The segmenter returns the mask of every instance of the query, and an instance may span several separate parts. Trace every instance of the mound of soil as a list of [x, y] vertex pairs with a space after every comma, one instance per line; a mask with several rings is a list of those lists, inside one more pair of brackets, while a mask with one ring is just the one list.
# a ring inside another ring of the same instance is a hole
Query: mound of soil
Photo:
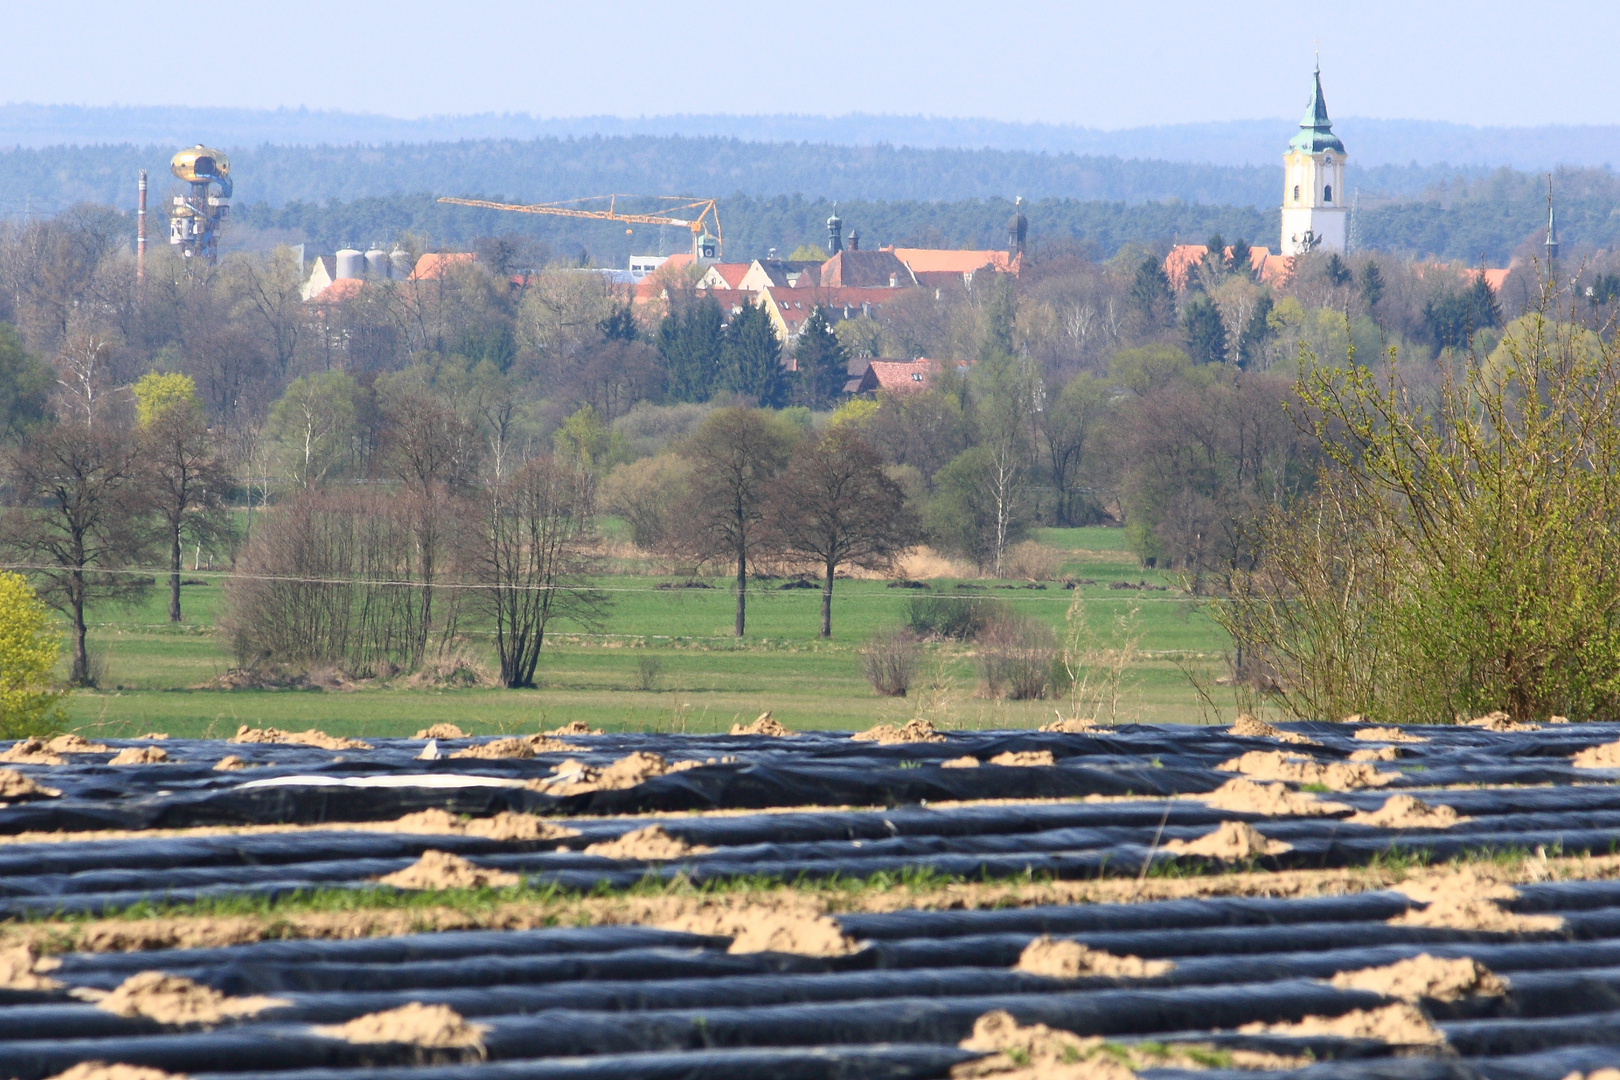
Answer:
[[143, 1017], [168, 1025], [215, 1024], [230, 1018], [255, 1015], [267, 1009], [290, 1004], [287, 1000], [260, 996], [233, 998], [186, 978], [155, 971], [146, 971], [130, 976], [111, 992], [98, 1000], [95, 1005], [100, 1010], [128, 1018]]
[[1419, 1045], [1436, 1046], [1445, 1044], [1445, 1037], [1418, 1008], [1408, 1002], [1400, 1002], [1372, 1010], [1355, 1010], [1336, 1017], [1308, 1016], [1297, 1022], [1272, 1024], [1254, 1023], [1241, 1026], [1238, 1031], [1243, 1034], [1273, 1034], [1289, 1036], [1334, 1036], [1344, 1038], [1376, 1039], [1394, 1045], [1415, 1046]]
[[92, 743], [75, 733], [71, 733], [57, 736], [49, 741], [46, 748], [51, 752], [59, 754], [84, 753], [103, 753], [110, 752], [110, 748], [103, 744]]
[[40, 973], [53, 970], [61, 966], [59, 961], [47, 958], [40, 958], [32, 944], [21, 944], [0, 948], [0, 989], [13, 990], [46, 990], [58, 988], [62, 985], [55, 980]]
[[768, 711], [761, 714], [752, 724], [744, 725], [735, 722], [728, 733], [733, 736], [756, 736], [789, 737], [794, 733], [772, 718], [771, 713]]
[[1578, 768], [1611, 769], [1620, 769], [1620, 741], [1583, 749], [1572, 757], [1572, 764]]
[[60, 790], [41, 785], [29, 777], [14, 769], [0, 769], [0, 799], [13, 800], [47, 797], [57, 797], [61, 794]]
[[187, 1080], [182, 1074], [170, 1074], [158, 1069], [119, 1063], [111, 1064], [101, 1061], [89, 1061], [79, 1063], [49, 1080]]
[[1278, 854], [1292, 850], [1292, 845], [1265, 837], [1246, 822], [1223, 822], [1212, 832], [1193, 841], [1173, 840], [1166, 843], [1163, 849], [1178, 854], [1207, 857], [1228, 861], [1245, 860], [1256, 856]]
[[169, 733], [149, 732], [133, 737], [135, 741], [162, 741], [170, 738]]
[[486, 1026], [469, 1023], [446, 1005], [425, 1005], [414, 1002], [396, 1009], [365, 1015], [341, 1025], [322, 1025], [312, 1028], [316, 1034], [357, 1044], [393, 1043], [435, 1048], [467, 1048], [482, 1051]]
[[1075, 941], [1056, 939], [1044, 935], [1034, 939], [1023, 951], [1014, 969], [1050, 978], [1073, 979], [1092, 976], [1124, 978], [1147, 978], [1165, 974], [1174, 968], [1173, 962], [1160, 960], [1145, 961], [1133, 955], [1117, 956], [1104, 951], [1091, 949]]
[[120, 751], [109, 760], [108, 764], [117, 766], [130, 765], [141, 765], [163, 763], [170, 761], [167, 753], [162, 749], [154, 746], [139, 747], [128, 747]]
[[437, 723], [428, 728], [417, 731], [411, 738], [418, 740], [435, 739], [461, 739], [469, 737], [459, 726], [449, 723]]
[[1273, 816], [1324, 816], [1352, 809], [1344, 804], [1323, 801], [1308, 793], [1296, 792], [1280, 782], [1265, 784], [1242, 778], [1234, 778], [1212, 792], [1192, 797], [1216, 809]]
[[978, 759], [970, 755], [960, 757], [946, 760], [941, 763], [940, 768], [975, 768], [979, 767], [980, 763]]
[[1331, 983], [1337, 988], [1365, 990], [1417, 1004], [1422, 1000], [1454, 1001], [1466, 996], [1500, 996], [1506, 992], [1506, 984], [1487, 968], [1472, 958], [1438, 959], [1426, 953], [1389, 965], [1334, 974]]
[[571, 795], [603, 790], [615, 790], [633, 787], [649, 779], [686, 768], [699, 767], [700, 762], [684, 762], [672, 767], [661, 755], [645, 752], [634, 752], [602, 769], [597, 769], [573, 759], [566, 760], [555, 768], [553, 776], [563, 780], [530, 782], [539, 790], [558, 795]]
[[1467, 722], [1467, 726], [1476, 727], [1495, 732], [1520, 732], [1540, 730], [1540, 725], [1515, 721], [1504, 711], [1495, 711]]
[[457, 751], [448, 756], [451, 758], [496, 759], [529, 759], [539, 753], [550, 753], [578, 751], [580, 747], [539, 735], [522, 736], [501, 738]]
[[585, 853], [612, 859], [653, 861], [675, 859], [688, 855], [712, 851], [712, 847], [691, 844], [681, 838], [671, 835], [660, 825], [654, 824], [622, 835], [615, 840], [595, 843], [585, 847]]
[[355, 829], [374, 832], [393, 832], [426, 835], [465, 835], [513, 841], [560, 839], [579, 835], [578, 831], [557, 825], [531, 814], [502, 811], [489, 818], [460, 818], [441, 809], [430, 809], [405, 815], [391, 822], [361, 823]]
[[0, 754], [0, 762], [39, 765], [62, 765], [65, 759], [51, 752], [43, 739], [33, 737], [20, 740]]
[[979, 1052], [990, 1056], [953, 1067], [950, 1074], [956, 1080], [974, 1080], [981, 1077], [996, 1077], [1002, 1080], [1135, 1080], [1136, 1073], [1126, 1064], [1104, 1050], [1105, 1041], [1101, 1036], [1082, 1037], [1041, 1024], [1022, 1026], [1005, 1010], [997, 1010], [979, 1017], [970, 1036], [959, 1043], [962, 1049]]
[[1057, 720], [1038, 727], [1039, 732], [1081, 734], [1095, 734], [1100, 730], [1097, 725], [1088, 719], [1079, 717], [1065, 718], [1060, 716]]
[[1229, 729], [1232, 735], [1243, 737], [1266, 738], [1297, 745], [1320, 745], [1317, 741], [1298, 733], [1284, 731], [1249, 714], [1245, 713], [1239, 715]]
[[241, 770], [247, 767], [243, 759], [235, 755], [226, 755], [219, 760], [213, 767], [214, 771], [234, 771]]
[[590, 728], [588, 724], [582, 721], [576, 720], [544, 733], [553, 736], [604, 735], [604, 730]]
[[1371, 748], [1354, 751], [1350, 754], [1348, 760], [1353, 763], [1360, 762], [1368, 762], [1395, 761], [1401, 756], [1399, 751], [1394, 746], [1382, 746], [1375, 748]]
[[243, 724], [228, 742], [239, 744], [289, 744], [304, 745], [329, 750], [372, 749], [371, 745], [359, 740], [331, 736], [323, 732], [313, 729], [300, 732], [289, 732], [274, 728], [254, 729]]
[[520, 875], [503, 871], [486, 869], [456, 855], [436, 850], [428, 850], [411, 866], [377, 879], [382, 884], [409, 890], [434, 890], [456, 888], [495, 888], [521, 885]]
[[1377, 811], [1363, 811], [1350, 816], [1346, 820], [1351, 823], [1390, 828], [1419, 828], [1442, 829], [1470, 819], [1457, 814], [1454, 808], [1446, 805], [1432, 806], [1411, 795], [1398, 794], [1390, 796]]
[[1216, 766], [1221, 771], [1242, 773], [1261, 780], [1289, 782], [1324, 786], [1332, 790], [1348, 790], [1381, 786], [1397, 779], [1397, 774], [1380, 772], [1368, 763], [1323, 763], [1310, 758], [1276, 751], [1251, 751]]
[[1355, 731], [1353, 736], [1356, 740], [1367, 741], [1397, 743], [1427, 743], [1428, 739], [1408, 733], [1397, 727], [1391, 726], [1361, 728]]
[[1552, 931], [1565, 925], [1561, 916], [1521, 915], [1501, 907], [1499, 902], [1516, 898], [1519, 894], [1516, 889], [1472, 868], [1453, 871], [1437, 871], [1415, 876], [1394, 886], [1395, 890], [1428, 906], [1408, 911], [1387, 921], [1392, 924], [1443, 927], [1454, 929], [1496, 932]]
[[937, 731], [931, 722], [925, 719], [914, 719], [902, 725], [880, 724], [852, 736], [852, 741], [872, 741], [884, 745], [910, 743], [930, 743], [946, 741], [945, 736]]
[[1055, 756], [1049, 751], [1042, 751], [1005, 752], [992, 757], [985, 763], [990, 765], [1022, 767], [1056, 766]]

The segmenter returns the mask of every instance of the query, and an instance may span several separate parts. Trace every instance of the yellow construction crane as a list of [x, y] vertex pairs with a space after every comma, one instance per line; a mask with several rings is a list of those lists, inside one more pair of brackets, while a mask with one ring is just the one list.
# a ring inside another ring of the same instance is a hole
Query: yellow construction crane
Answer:
[[[718, 261], [721, 253], [721, 230], [716, 199], [692, 200], [686, 196], [634, 196], [617, 194], [564, 200], [546, 204], [506, 204], [483, 200], [442, 197], [437, 202], [495, 210], [644, 224], [685, 226], [692, 234], [694, 259], [707, 262]], [[666, 214], [620, 213], [616, 207], [618, 198], [658, 200], [670, 204], [663, 208], [671, 212], [696, 209], [700, 211], [695, 219], [675, 217]], [[568, 204], [599, 202], [608, 201], [607, 209], [592, 209]], [[713, 233], [709, 232], [707, 223], [712, 217]]]

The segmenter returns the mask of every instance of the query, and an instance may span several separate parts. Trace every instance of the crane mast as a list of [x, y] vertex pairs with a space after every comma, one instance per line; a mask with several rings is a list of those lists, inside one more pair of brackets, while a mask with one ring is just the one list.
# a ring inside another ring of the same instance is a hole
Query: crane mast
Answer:
[[[614, 194], [602, 196], [587, 197], [540, 204], [507, 204], [492, 201], [441, 196], [437, 202], [500, 211], [633, 223], [682, 226], [692, 233], [694, 260], [702, 263], [717, 262], [721, 254], [721, 230], [716, 199], [691, 199], [685, 196], [637, 196]], [[674, 204], [663, 208], [668, 211], [699, 210], [696, 218], [683, 218], [664, 213], [626, 213], [617, 210], [617, 200], [654, 199]], [[567, 204], [600, 202], [606, 200], [607, 209], [595, 209]], [[708, 223], [712, 220], [712, 235]]]

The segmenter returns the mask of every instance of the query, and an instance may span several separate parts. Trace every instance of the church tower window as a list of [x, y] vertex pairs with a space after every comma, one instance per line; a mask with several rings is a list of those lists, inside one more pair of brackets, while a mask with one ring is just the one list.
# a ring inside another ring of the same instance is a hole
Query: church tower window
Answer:
[[1299, 202], [1301, 197], [1300, 187], [1295, 184], [1293, 191], [1293, 198], [1295, 202]]
[[1333, 200], [1333, 190], [1331, 185], [1326, 185], [1324, 188], [1324, 202], [1331, 204]]

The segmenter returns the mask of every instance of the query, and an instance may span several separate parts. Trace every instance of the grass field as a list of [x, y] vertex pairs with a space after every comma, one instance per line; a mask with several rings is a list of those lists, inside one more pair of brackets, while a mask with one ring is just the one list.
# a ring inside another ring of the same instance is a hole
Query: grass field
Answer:
[[[730, 636], [734, 599], [726, 579], [709, 579], [710, 589], [658, 590], [662, 578], [621, 576], [599, 582], [614, 600], [600, 626], [557, 625], [543, 653], [535, 690], [413, 688], [389, 682], [340, 691], [208, 689], [234, 663], [214, 625], [222, 591], [217, 577], [183, 589], [184, 624], [171, 626], [160, 589], [138, 608], [96, 610], [90, 644], [104, 666], [100, 690], [75, 693], [67, 705], [73, 727], [113, 737], [158, 729], [176, 736], [229, 735], [240, 724], [322, 728], [339, 734], [406, 735], [437, 721], [453, 722], [472, 732], [527, 731], [580, 719], [606, 729], [714, 731], [767, 710], [791, 728], [857, 728], [924, 715], [942, 727], [1016, 727], [1047, 722], [1061, 701], [1001, 702], [975, 696], [976, 677], [969, 648], [950, 644], [926, 645], [921, 665], [927, 685], [904, 700], [875, 696], [860, 673], [859, 646], [875, 629], [904, 621], [907, 607], [916, 595], [990, 596], [1061, 630], [1075, 593], [1051, 582], [1044, 591], [990, 581], [933, 580], [928, 591], [889, 588], [881, 581], [840, 581], [835, 591], [832, 640], [819, 639], [819, 592], [811, 589], [781, 589], [779, 581], [759, 581], [750, 589], [746, 638]], [[1140, 651], [1126, 674], [1123, 713], [1132, 720], [1199, 723], [1204, 713], [1179, 663], [1191, 663], [1213, 676], [1222, 670], [1225, 637], [1167, 575], [1142, 570], [1124, 548], [1121, 530], [1089, 528], [1038, 531], [1039, 541], [1064, 552], [1064, 574], [1098, 583], [1079, 586], [1088, 624], [1104, 644], [1119, 640], [1118, 621], [1133, 612]], [[470, 650], [494, 657], [486, 636], [474, 625], [467, 636]], [[1167, 592], [1109, 588], [1118, 580], [1171, 585]]]

